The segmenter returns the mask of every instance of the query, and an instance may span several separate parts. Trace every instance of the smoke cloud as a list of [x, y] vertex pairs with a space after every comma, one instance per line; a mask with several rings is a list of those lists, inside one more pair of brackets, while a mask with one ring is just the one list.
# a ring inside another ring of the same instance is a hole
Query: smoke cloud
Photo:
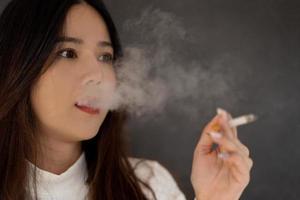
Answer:
[[181, 23], [180, 20], [170, 13], [164, 12], [158, 9], [148, 8], [142, 14], [140, 18], [127, 20], [124, 26], [124, 31], [128, 33], [129, 42], [124, 49], [124, 57], [117, 62], [116, 72], [118, 84], [115, 89], [108, 85], [100, 87], [107, 92], [101, 92], [104, 96], [98, 98], [93, 104], [113, 110], [125, 107], [129, 113], [139, 116], [158, 114], [164, 112], [167, 106], [173, 108], [179, 112], [191, 116], [197, 116], [199, 103], [204, 103], [222, 95], [228, 94], [230, 90], [229, 86], [230, 82], [223, 77], [222, 73], [222, 59], [216, 61], [209, 67], [203, 67], [200, 60], [195, 59], [188, 59], [177, 51], [176, 44], [183, 44], [187, 45], [191, 44], [196, 40], [188, 32]]

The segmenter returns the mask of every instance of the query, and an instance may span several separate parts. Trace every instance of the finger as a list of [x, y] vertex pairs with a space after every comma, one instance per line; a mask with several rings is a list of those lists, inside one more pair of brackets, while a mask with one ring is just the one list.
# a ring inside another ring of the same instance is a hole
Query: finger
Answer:
[[224, 134], [225, 134], [230, 138], [235, 138], [236, 136], [233, 129], [232, 128], [229, 124], [229, 117], [228, 113], [224, 109], [218, 108], [217, 111], [218, 114], [221, 115], [220, 125], [221, 125], [223, 131], [224, 129]]
[[249, 168], [249, 170], [251, 170], [253, 166], [253, 160], [252, 159], [248, 157], [247, 160]]
[[[242, 144], [238, 138], [228, 138], [227, 136], [227, 140], [229, 140], [229, 144], [232, 152], [234, 150], [241, 152], [240, 153], [247, 157], [249, 157], [250, 153], [249, 149], [244, 145]], [[222, 143], [217, 143], [218, 141], [213, 140], [218, 144], [220, 144], [220, 150], [221, 152], [225, 152], [229, 150], [225, 148], [227, 147], [225, 146], [223, 146]], [[224, 137], [226, 138], [225, 134]], [[218, 135], [217, 138], [215, 139], [218, 139]], [[215, 133], [214, 130], [213, 133]], [[216, 132], [217, 134], [219, 133], [217, 132]], [[233, 146], [235, 145], [236, 147]], [[231, 143], [233, 144], [230, 144]]]
[[249, 170], [249, 166], [247, 162], [245, 160], [240, 154], [236, 153], [231, 153], [229, 157], [227, 158], [226, 162], [230, 164], [235, 166], [239, 170], [241, 174], [247, 174]]
[[[237, 131], [237, 127], [234, 126], [233, 128], [231, 125], [231, 130], [232, 130], [236, 139], [234, 142], [236, 142], [236, 143], [242, 151], [244, 154], [245, 155], [248, 157], [249, 157], [250, 153], [249, 149], [244, 145], [242, 144], [238, 138]], [[229, 121], [233, 119], [231, 115], [231, 114], [226, 111], [223, 112], [226, 112], [227, 116], [229, 120]]]
[[[237, 132], [237, 128], [235, 127], [230, 126], [228, 122], [228, 127], [226, 123], [225, 126], [230, 128], [231, 129], [234, 136], [236, 140], [234, 140], [234, 141], [241, 150], [245, 156], [249, 157], [250, 153], [249, 149], [244, 145], [242, 144], [238, 138]], [[232, 118], [231, 114], [228, 112], [222, 109], [221, 108], [219, 112], [224, 113], [223, 115], [227, 115], [227, 118], [229, 122]], [[223, 128], [226, 130], [228, 130], [228, 128]]]
[[249, 165], [241, 155], [237, 154], [231, 154], [226, 160], [225, 162], [230, 166], [230, 169], [233, 175], [237, 181], [244, 184], [248, 184], [250, 180], [250, 173], [251, 167], [249, 167]]
[[227, 161], [228, 158], [233, 155], [233, 156], [235, 155], [240, 157], [244, 162], [245, 163], [246, 163], [248, 169], [249, 169], [250, 171], [253, 166], [253, 160], [251, 158], [247, 157], [246, 157], [243, 155], [239, 153], [231, 153], [225, 152], [221, 152], [216, 155], [221, 159], [225, 161]]
[[205, 127], [203, 130], [200, 138], [198, 144], [203, 145], [211, 145], [213, 142], [211, 138], [208, 134], [209, 131], [210, 133], [211, 128], [214, 124], [218, 123], [218, 122], [220, 118], [220, 116], [216, 115]]
[[253, 165], [253, 161], [251, 159], [247, 158], [246, 158], [240, 154], [236, 153], [232, 153], [227, 159], [226, 162], [234, 168], [241, 174], [239, 175], [245, 175], [249, 174], [250, 171]]
[[[236, 140], [233, 141], [237, 144], [244, 154], [245, 155], [248, 157], [249, 157], [250, 153], [249, 149], [243, 144], [241, 142], [238, 137], [237, 131], [237, 127], [233, 126], [234, 127], [230, 126], [232, 131], [233, 131], [234, 135]], [[227, 114], [229, 121], [233, 119], [232, 118], [231, 114], [227, 112]]]
[[214, 124], [218, 123], [220, 116], [216, 115], [205, 127], [203, 130], [197, 145], [196, 147], [196, 151], [205, 152], [207, 152], [206, 153], [210, 151], [213, 144], [214, 143], [212, 139], [208, 133], [211, 129], [211, 128]]
[[235, 127], [230, 126], [227, 122], [231, 120], [232, 118], [231, 114], [224, 110], [219, 108], [219, 114], [220, 112], [222, 116], [227, 115], [227, 116], [222, 118], [221, 122], [222, 123], [220, 124], [224, 126], [222, 127], [225, 132], [226, 135], [233, 135], [234, 140], [233, 141], [241, 150], [246, 156], [249, 156], [249, 152], [250, 153], [248, 148], [240, 142], [240, 141], [237, 134], [237, 128]]
[[[231, 128], [233, 132], [235, 137], [237, 138], [238, 137], [237, 132], [237, 127], [234, 126], [232, 127]], [[228, 111], [227, 113], [229, 121], [233, 119], [232, 116]]]
[[238, 153], [234, 153], [235, 155], [240, 157], [242, 160], [244, 164], [247, 168], [249, 171], [250, 171], [253, 165], [253, 162], [251, 158], [247, 157], [246, 157], [243, 155]]
[[224, 110], [225, 109], [218, 108], [218, 113], [220, 113], [223, 117], [221, 121], [221, 125], [223, 130], [224, 130], [225, 134], [234, 138], [233, 142], [239, 147], [243, 154], [249, 157], [249, 153], [250, 153], [248, 148], [241, 143], [238, 138], [237, 132], [237, 128], [229, 125], [228, 121], [232, 119], [232, 118], [231, 114]]
[[239, 152], [245, 156], [248, 157], [250, 156], [250, 152], [248, 148], [243, 144], [241, 142], [238, 138], [233, 138], [235, 139], [230, 139], [232, 143], [233, 142], [239, 149]]
[[212, 140], [220, 146], [221, 150], [222, 151], [231, 152], [233, 152], [231, 153], [240, 151], [239, 146], [234, 143], [232, 139], [228, 138], [226, 135], [222, 135], [222, 133], [211, 131], [209, 134]]
[[[235, 139], [225, 138], [227, 137], [223, 135], [220, 133], [214, 132], [210, 132], [212, 139], [215, 143], [219, 144], [220, 152], [236, 152], [241, 154], [245, 157], [248, 158], [250, 154], [250, 152], [248, 148], [237, 140]], [[221, 136], [216, 136], [216, 134], [221, 134]], [[223, 139], [220, 138], [223, 137]]]
[[239, 147], [245, 156], [248, 157], [250, 156], [250, 152], [249, 148], [242, 143], [241, 142], [238, 138], [237, 140], [235, 140], [236, 143]]

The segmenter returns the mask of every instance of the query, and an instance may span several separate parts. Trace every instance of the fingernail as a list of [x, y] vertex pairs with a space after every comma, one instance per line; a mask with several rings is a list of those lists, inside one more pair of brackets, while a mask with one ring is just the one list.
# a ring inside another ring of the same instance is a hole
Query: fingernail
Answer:
[[229, 158], [230, 155], [228, 154], [230, 153], [222, 152], [218, 154], [218, 156], [220, 159], [224, 159], [224, 160], [228, 158]]
[[212, 138], [217, 140], [221, 138], [222, 136], [222, 134], [218, 132], [212, 131], [208, 133], [210, 134]]
[[221, 114], [223, 109], [219, 108], [217, 108], [217, 114]]
[[228, 114], [226, 110], [225, 112], [225, 110], [221, 108], [217, 108], [217, 114], [218, 114], [222, 115], [225, 120], [228, 120]]

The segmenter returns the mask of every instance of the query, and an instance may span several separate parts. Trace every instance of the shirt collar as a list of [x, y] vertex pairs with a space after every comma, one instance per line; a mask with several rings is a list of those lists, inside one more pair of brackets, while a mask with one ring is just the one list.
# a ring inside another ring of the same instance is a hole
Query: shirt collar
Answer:
[[29, 161], [27, 159], [27, 161], [29, 168], [29, 184], [30, 190], [32, 190], [34, 185], [33, 182], [34, 169], [36, 168], [37, 191], [41, 195], [45, 194], [46, 193], [54, 193], [61, 190], [61, 188], [65, 188], [66, 190], [71, 187], [74, 189], [78, 189], [82, 188], [85, 184], [85, 183], [87, 176], [87, 170], [85, 157], [85, 153], [83, 152], [74, 164], [67, 169], [66, 171], [61, 174], [58, 175], [44, 170], [39, 168]]

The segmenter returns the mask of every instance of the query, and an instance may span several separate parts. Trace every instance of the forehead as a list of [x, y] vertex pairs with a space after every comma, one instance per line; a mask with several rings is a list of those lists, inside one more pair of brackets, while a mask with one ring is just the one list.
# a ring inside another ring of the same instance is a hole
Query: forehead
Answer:
[[71, 7], [67, 14], [64, 25], [64, 35], [69, 36], [81, 38], [85, 40], [96, 41], [102, 40], [103, 41], [110, 41], [109, 34], [105, 23], [101, 15], [92, 7], [86, 3], [81, 3]]

